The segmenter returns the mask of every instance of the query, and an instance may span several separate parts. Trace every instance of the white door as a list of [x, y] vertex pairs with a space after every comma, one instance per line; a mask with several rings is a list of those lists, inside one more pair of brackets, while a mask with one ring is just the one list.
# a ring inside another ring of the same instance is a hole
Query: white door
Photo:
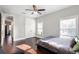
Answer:
[[26, 38], [35, 37], [35, 20], [31, 18], [26, 18], [25, 21], [25, 36]]

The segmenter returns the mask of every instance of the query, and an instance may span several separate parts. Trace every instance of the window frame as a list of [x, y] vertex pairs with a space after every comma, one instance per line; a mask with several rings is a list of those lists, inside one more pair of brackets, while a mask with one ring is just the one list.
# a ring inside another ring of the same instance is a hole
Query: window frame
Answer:
[[[42, 36], [43, 32], [43, 22], [38, 22], [37, 25], [37, 34], [38, 36]], [[42, 25], [42, 33], [40, 34], [38, 34], [39, 29], [38, 26], [39, 28], [38, 24], [41, 23]]]
[[[68, 16], [70, 17], [65, 17], [61, 19], [60, 20], [59, 25], [62, 19], [63, 20], [72, 19], [75, 18], [76, 20], [76, 34], [77, 36], [78, 28], [78, 18], [79, 20], [78, 16]], [[59, 26], [60, 30], [59, 34], [60, 32], [60, 36], [62, 36], [61, 33], [61, 27], [60, 28]], [[64, 35], [63, 34], [63, 36], [64, 36]], [[69, 36], [69, 35], [68, 34], [68, 36]]]

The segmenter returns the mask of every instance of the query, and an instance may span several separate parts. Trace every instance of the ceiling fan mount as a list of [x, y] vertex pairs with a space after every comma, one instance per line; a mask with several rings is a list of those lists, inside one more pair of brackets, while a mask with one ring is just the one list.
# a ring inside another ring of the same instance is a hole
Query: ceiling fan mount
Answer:
[[31, 15], [32, 14], [36, 13], [35, 12], [41, 15], [41, 12], [39, 11], [45, 11], [45, 9], [38, 9], [36, 5], [32, 5], [32, 8], [34, 9], [25, 9], [25, 11], [32, 11]]

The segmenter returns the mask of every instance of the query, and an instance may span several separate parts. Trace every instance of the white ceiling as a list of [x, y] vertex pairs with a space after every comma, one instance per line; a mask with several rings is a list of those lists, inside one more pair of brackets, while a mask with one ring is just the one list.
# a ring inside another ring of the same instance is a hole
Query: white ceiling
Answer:
[[[0, 5], [0, 6], [4, 12], [8, 12], [12, 13], [21, 14], [31, 17], [39, 17], [47, 14], [52, 13], [57, 11], [71, 6], [72, 5], [37, 5], [37, 8], [40, 9], [47, 9], [44, 11], [40, 11], [42, 14], [41, 15], [37, 14], [33, 14], [32, 16], [31, 11], [25, 11], [25, 9], [32, 9], [32, 5]], [[23, 14], [23, 12], [26, 12], [26, 14]]]

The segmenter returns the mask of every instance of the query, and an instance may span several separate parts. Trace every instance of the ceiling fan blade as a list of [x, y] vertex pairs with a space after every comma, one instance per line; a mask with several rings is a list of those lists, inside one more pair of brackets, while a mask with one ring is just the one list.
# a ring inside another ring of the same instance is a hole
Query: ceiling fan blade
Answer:
[[38, 9], [38, 11], [45, 11], [45, 9]]
[[37, 13], [41, 15], [41, 14], [38, 10]]
[[28, 9], [24, 9], [27, 11], [32, 11], [34, 10]]

